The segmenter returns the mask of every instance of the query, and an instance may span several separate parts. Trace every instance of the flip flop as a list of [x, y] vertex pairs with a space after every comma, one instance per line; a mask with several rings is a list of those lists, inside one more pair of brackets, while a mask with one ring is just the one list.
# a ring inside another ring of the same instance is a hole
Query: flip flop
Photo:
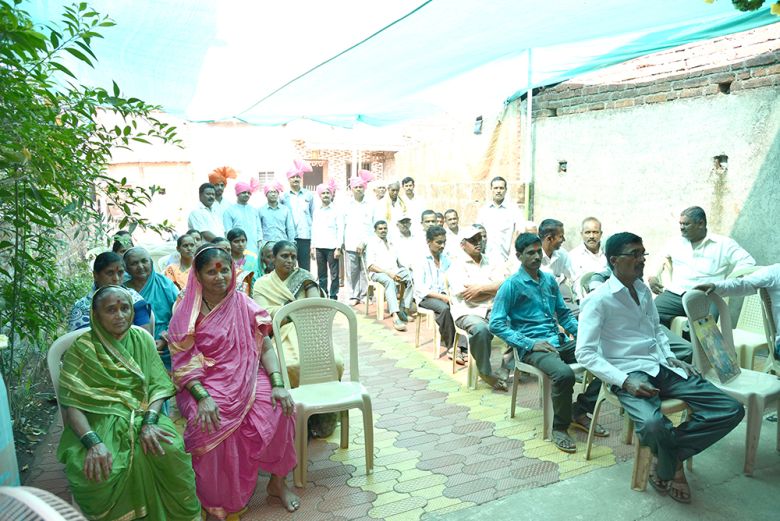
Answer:
[[684, 471], [682, 471], [682, 479], [683, 480], [677, 479], [678, 474], [676, 473], [674, 478], [669, 482], [669, 496], [676, 501], [685, 504], [691, 503], [691, 492], [690, 487], [685, 476]]
[[[586, 415], [578, 419], [573, 419], [571, 423], [571, 427], [584, 432], [589, 433], [590, 426], [593, 420]], [[594, 430], [594, 436], [599, 437], [607, 437], [610, 435], [609, 431], [597, 423]]]
[[656, 471], [657, 461], [653, 459], [650, 470], [648, 480], [650, 484], [656, 491], [660, 495], [664, 496], [668, 494], [670, 485], [670, 480], [663, 480], [658, 477]]
[[566, 433], [562, 431], [552, 431], [552, 440], [556, 447], [560, 450], [567, 453], [576, 453], [576, 445], [573, 439]]

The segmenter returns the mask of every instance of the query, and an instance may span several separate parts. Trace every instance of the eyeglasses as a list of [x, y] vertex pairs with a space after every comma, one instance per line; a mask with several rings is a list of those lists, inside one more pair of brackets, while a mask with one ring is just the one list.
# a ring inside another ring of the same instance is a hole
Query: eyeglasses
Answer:
[[619, 253], [614, 256], [629, 256], [634, 258], [638, 260], [642, 259], [646, 259], [648, 257], [649, 253], [641, 251], [633, 251], [631, 252]]

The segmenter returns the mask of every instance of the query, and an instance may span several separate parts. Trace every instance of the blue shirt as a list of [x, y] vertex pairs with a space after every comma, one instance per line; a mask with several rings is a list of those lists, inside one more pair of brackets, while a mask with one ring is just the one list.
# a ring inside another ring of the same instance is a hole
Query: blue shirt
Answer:
[[258, 210], [262, 231], [262, 235], [265, 241], [275, 241], [285, 240], [294, 241], [296, 237], [295, 229], [290, 209], [280, 204], [274, 208], [266, 204]]
[[311, 191], [302, 188], [298, 193], [290, 191], [286, 192], [283, 198], [280, 202], [291, 210], [292, 216], [296, 231], [294, 236], [291, 240], [296, 238], [307, 239], [311, 239], [312, 227], [312, 221], [314, 209], [314, 197]]
[[258, 210], [248, 204], [244, 205], [237, 203], [227, 208], [223, 214], [223, 222], [226, 235], [232, 228], [239, 228], [244, 231], [247, 237], [247, 243], [246, 248], [258, 256], [258, 241], [263, 241], [263, 235]]
[[489, 327], [491, 332], [505, 341], [520, 352], [521, 356], [532, 349], [536, 342], [545, 341], [556, 347], [560, 347], [559, 332], [555, 318], [566, 331], [576, 335], [578, 323], [564, 303], [558, 284], [551, 274], [539, 271], [539, 282], [532, 279], [522, 267], [517, 272], [506, 280], [500, 287], [496, 296], [490, 318]]
[[422, 259], [418, 259], [413, 265], [412, 271], [414, 280], [414, 294], [415, 298], [418, 302], [425, 298], [429, 293], [435, 293], [446, 294], [445, 272], [449, 269], [451, 263], [448, 254], [442, 250], [439, 259], [439, 267], [437, 267], [434, 261], [433, 254], [428, 250], [426, 255]]

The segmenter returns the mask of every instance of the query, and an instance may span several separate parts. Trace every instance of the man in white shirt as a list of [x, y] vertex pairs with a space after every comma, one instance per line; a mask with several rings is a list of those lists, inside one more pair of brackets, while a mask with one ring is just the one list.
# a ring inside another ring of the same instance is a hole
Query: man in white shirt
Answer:
[[214, 208], [215, 196], [215, 187], [210, 183], [203, 183], [199, 188], [199, 196], [200, 202], [196, 208], [191, 211], [188, 217], [188, 228], [200, 231], [204, 241], [211, 242], [214, 238], [224, 236], [224, 231], [222, 214]]
[[[406, 205], [406, 212], [413, 217], [413, 221], [416, 223], [418, 218], [426, 208], [425, 203], [421, 197], [414, 192], [415, 186], [415, 180], [411, 177], [408, 176], [403, 178], [401, 182], [402, 192], [400, 196]], [[417, 234], [419, 230], [415, 229], [413, 233]]]
[[[374, 223], [374, 236], [370, 238], [366, 246], [366, 264], [370, 279], [381, 283], [385, 288], [385, 296], [388, 306], [388, 310], [393, 319], [393, 326], [396, 330], [405, 331], [406, 327], [405, 323], [409, 321], [408, 312], [412, 302], [414, 289], [410, 270], [400, 265], [396, 253], [396, 249], [393, 244], [387, 241], [388, 227], [387, 222], [381, 220]], [[399, 297], [397, 293], [396, 284], [401, 285], [402, 293], [402, 302], [399, 308]]]
[[[636, 431], [642, 444], [648, 446], [656, 457], [655, 467], [651, 472], [650, 484], [661, 494], [668, 494], [677, 501], [688, 503], [691, 498], [682, 462], [715, 443], [738, 425], [745, 413], [742, 406], [699, 375], [691, 365], [676, 358], [669, 348], [669, 343], [661, 328], [650, 290], [642, 281], [646, 254], [641, 238], [627, 231], [613, 235], [606, 243], [606, 256], [614, 275], [583, 301], [576, 350], [576, 360], [612, 388], [625, 411], [635, 423]], [[661, 399], [682, 399], [694, 410], [687, 420], [676, 427], [660, 411]]]
[[[332, 203], [332, 195], [331, 188], [322, 183], [317, 186], [316, 191], [321, 201], [321, 206], [315, 210], [312, 222], [311, 245], [314, 251], [317, 268], [318, 281], [320, 288], [328, 294], [329, 298], [334, 300], [338, 299], [339, 283], [339, 259], [341, 255], [341, 248], [344, 242], [344, 216]], [[328, 285], [328, 272], [330, 276], [330, 285]]]
[[579, 312], [577, 300], [572, 288], [573, 272], [571, 261], [567, 252], [562, 247], [565, 237], [564, 226], [562, 222], [554, 219], [545, 219], [539, 225], [539, 235], [542, 241], [543, 256], [541, 270], [551, 274], [555, 277], [566, 305], [576, 317]]
[[[679, 220], [681, 236], [667, 244], [662, 253], [657, 274], [648, 279], [650, 289], [659, 296], [654, 300], [661, 322], [669, 328], [673, 318], [686, 315], [682, 305], [682, 294], [698, 285], [724, 280], [733, 271], [755, 266], [755, 261], [751, 255], [730, 238], [708, 233], [706, 215], [702, 208], [695, 206], [683, 210]], [[665, 288], [661, 281], [661, 275], [667, 264], [671, 269], [671, 280]]]
[[497, 390], [507, 391], [506, 379], [508, 371], [504, 366], [498, 376], [494, 375], [490, 361], [491, 347], [493, 336], [489, 330], [488, 319], [496, 293], [503, 280], [500, 273], [490, 264], [487, 256], [482, 254], [482, 231], [475, 226], [460, 229], [459, 238], [462, 251], [452, 264], [448, 272], [451, 302], [450, 309], [456, 325], [468, 333], [471, 356], [476, 364], [481, 379]]
[[510, 258], [514, 240], [521, 228], [521, 215], [517, 206], [506, 200], [507, 182], [503, 177], [496, 177], [491, 180], [490, 187], [493, 200], [479, 210], [476, 221], [486, 228], [489, 240], [485, 254], [490, 258], [490, 262], [497, 265], [504, 263]]
[[[228, 179], [237, 179], [237, 172], [232, 168], [228, 166], [224, 166], [214, 169], [208, 176], [209, 182], [214, 186], [215, 192], [215, 199], [211, 209], [215, 211], [219, 214], [220, 219], [223, 219], [224, 211], [228, 209], [230, 205], [230, 202], [223, 198], [223, 196], [226, 185]], [[228, 231], [231, 228], [228, 228], [224, 231]]]
[[449, 209], [444, 212], [445, 220], [446, 240], [445, 250], [450, 256], [451, 258], [460, 251], [460, 242], [457, 238], [459, 231], [459, 217], [458, 212], [454, 209]]
[[400, 186], [399, 182], [392, 182], [387, 185], [387, 194], [381, 199], [377, 201], [374, 213], [374, 222], [381, 220], [386, 221], [389, 227], [393, 230], [402, 216], [408, 215], [406, 204], [399, 196]]
[[583, 298], [587, 292], [581, 291], [581, 279], [585, 274], [602, 272], [607, 269], [607, 262], [603, 251], [601, 242], [603, 233], [600, 221], [594, 217], [587, 217], [582, 221], [580, 235], [581, 233], [582, 243], [568, 252], [571, 264], [573, 275], [573, 289], [580, 298]]
[[400, 264], [405, 268], [410, 269], [419, 255], [423, 254], [424, 250], [420, 249], [421, 243], [418, 238], [411, 233], [411, 225], [412, 221], [410, 216], [404, 215], [398, 219], [395, 233], [389, 234]]
[[352, 192], [352, 199], [348, 201], [345, 208], [344, 231], [344, 248], [346, 252], [346, 274], [350, 289], [350, 304], [355, 305], [361, 303], [366, 296], [367, 286], [363, 263], [363, 255], [367, 241], [373, 233], [373, 208], [365, 196], [366, 182], [362, 177], [354, 177], [349, 181]]

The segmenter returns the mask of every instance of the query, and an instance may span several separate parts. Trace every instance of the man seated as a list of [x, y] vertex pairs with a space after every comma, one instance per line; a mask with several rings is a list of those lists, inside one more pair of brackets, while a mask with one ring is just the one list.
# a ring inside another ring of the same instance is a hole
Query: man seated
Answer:
[[[601, 383], [597, 380], [592, 381], [584, 393], [580, 394], [575, 404], [571, 404], [576, 375], [568, 364], [575, 363], [575, 341], [563, 338], [559, 331], [559, 325], [570, 335], [576, 338], [578, 323], [563, 301], [558, 285], [553, 276], [540, 270], [543, 255], [541, 239], [536, 235], [523, 232], [515, 241], [516, 254], [521, 264], [519, 271], [502, 284], [497, 293], [490, 319], [490, 331], [518, 351], [519, 357], [523, 362], [538, 368], [550, 377], [552, 384], [552, 398], [554, 413], [552, 439], [557, 448], [568, 453], [576, 453], [576, 444], [567, 432], [569, 425], [588, 432], [591, 421], [587, 414], [593, 411], [599, 392]], [[608, 436], [608, 431], [597, 425], [595, 431], [596, 436]]]
[[[683, 210], [679, 221], [681, 236], [673, 240], [663, 249], [660, 264], [655, 276], [651, 276], [648, 280], [651, 290], [659, 296], [654, 301], [662, 324], [669, 328], [674, 317], [686, 316], [682, 305], [682, 294], [698, 285], [723, 280], [734, 271], [750, 267], [756, 265], [753, 257], [730, 238], [708, 233], [706, 215], [702, 208], [695, 206]], [[667, 265], [671, 270], [671, 280], [665, 288], [660, 277]]]
[[[417, 260], [413, 267], [414, 287], [415, 298], [419, 307], [432, 310], [440, 332], [442, 344], [448, 348], [453, 345], [455, 333], [454, 321], [450, 309], [450, 299], [446, 288], [445, 273], [449, 268], [451, 262], [449, 256], [445, 251], [446, 233], [443, 227], [437, 225], [429, 227], [426, 231], [427, 247], [428, 251]], [[456, 362], [462, 365], [466, 362], [466, 353], [462, 352], [457, 355]]]
[[[387, 239], [388, 227], [386, 221], [380, 220], [374, 224], [374, 236], [369, 239], [366, 246], [366, 264], [370, 279], [381, 283], [385, 289], [385, 299], [388, 305], [389, 312], [393, 319], [393, 327], [399, 331], [406, 331], [405, 323], [409, 321], [408, 312], [412, 302], [414, 288], [411, 274], [409, 270], [399, 264], [395, 248]], [[396, 284], [401, 286], [401, 305], [399, 308], [399, 295], [396, 288]]]
[[[661, 494], [669, 494], [675, 501], [690, 503], [691, 497], [682, 462], [710, 446], [731, 431], [743, 418], [744, 410], [742, 406], [699, 375], [691, 365], [676, 358], [669, 348], [668, 340], [661, 327], [649, 288], [642, 281], [646, 254], [641, 238], [631, 233], [623, 232], [612, 236], [606, 243], [606, 255], [614, 276], [584, 300], [580, 318], [581, 325], [576, 348], [576, 360], [611, 387], [625, 411], [632, 418], [641, 443], [649, 447], [655, 456], [650, 478], [651, 485]], [[694, 411], [685, 422], [676, 427], [660, 411], [661, 400], [674, 398], [685, 401]]]
[[494, 376], [490, 362], [492, 335], [488, 326], [488, 317], [493, 305], [493, 299], [502, 281], [500, 274], [489, 264], [487, 256], [482, 253], [482, 230], [474, 225], [460, 229], [459, 236], [462, 252], [452, 264], [448, 272], [451, 294], [451, 312], [457, 326], [468, 333], [471, 355], [476, 363], [480, 378], [497, 390], [506, 391], [508, 371], [503, 366], [500, 375]]
[[587, 217], [582, 222], [580, 235], [583, 242], [568, 253], [572, 267], [573, 281], [573, 288], [578, 297], [582, 298], [589, 292], [581, 288], [581, 283], [582, 277], [588, 273], [592, 273], [601, 272], [607, 269], [607, 262], [602, 247], [602, 226], [599, 220], [594, 217]]
[[574, 278], [572, 264], [568, 254], [562, 247], [565, 237], [564, 226], [562, 222], [554, 219], [544, 219], [539, 226], [539, 236], [542, 241], [542, 248], [543, 254], [541, 270], [553, 275], [558, 285], [566, 304], [576, 317], [579, 311], [576, 297], [572, 288], [572, 282]]

